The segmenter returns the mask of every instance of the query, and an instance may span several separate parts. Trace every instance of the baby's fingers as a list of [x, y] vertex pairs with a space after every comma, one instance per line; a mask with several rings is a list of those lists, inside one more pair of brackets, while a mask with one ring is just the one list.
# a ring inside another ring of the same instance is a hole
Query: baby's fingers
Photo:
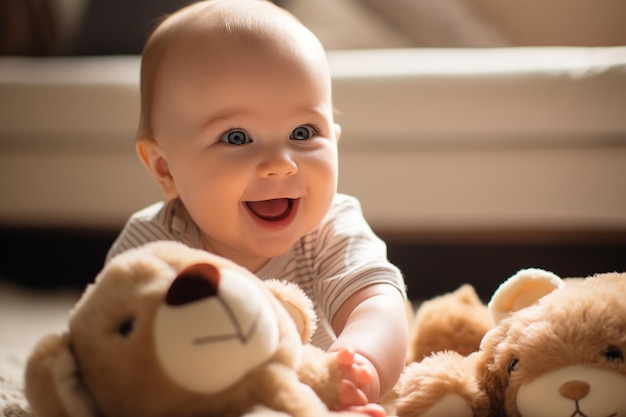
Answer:
[[374, 376], [371, 370], [367, 366], [363, 365], [355, 364], [352, 371], [355, 379], [358, 386], [363, 386], [368, 384], [372, 381]]
[[336, 351], [336, 359], [339, 366], [344, 367], [350, 367], [354, 364], [355, 350], [350, 347], [346, 347], [340, 349]]
[[338, 409], [343, 410], [355, 406], [364, 406], [369, 402], [366, 396], [355, 384], [348, 380], [342, 380], [339, 393], [338, 404]]
[[[374, 379], [374, 370], [370, 368], [369, 364], [363, 363], [366, 362], [364, 358], [357, 354], [353, 348], [349, 347], [346, 347], [336, 351], [336, 359], [339, 366], [342, 370], [342, 374], [345, 378], [350, 380], [360, 387], [369, 384]], [[362, 363], [358, 363], [360, 359]]]
[[354, 406], [347, 409], [348, 411], [352, 411], [361, 413], [369, 415], [371, 417], [386, 417], [386, 413], [383, 407], [377, 404], [373, 403], [369, 403], [362, 406]]

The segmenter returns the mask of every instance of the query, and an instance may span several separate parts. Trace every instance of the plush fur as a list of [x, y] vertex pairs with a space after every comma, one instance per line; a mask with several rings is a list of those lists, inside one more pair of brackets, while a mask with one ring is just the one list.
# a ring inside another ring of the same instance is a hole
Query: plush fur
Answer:
[[395, 412], [399, 416], [440, 416], [471, 417], [475, 414], [485, 415], [488, 410], [489, 403], [486, 394], [481, 388], [476, 377], [475, 368], [477, 354], [473, 353], [466, 357], [454, 351], [438, 351], [420, 361], [409, 364], [405, 369], [396, 388], [397, 395]]
[[477, 369], [482, 370], [481, 380], [484, 388], [490, 397], [494, 412], [511, 417], [561, 415], [626, 416], [626, 297], [626, 274], [608, 273], [587, 278], [583, 281], [565, 285], [543, 297], [535, 304], [519, 311], [502, 321], [484, 338], [480, 362]]
[[85, 292], [71, 313], [68, 332], [45, 336], [36, 347], [27, 362], [25, 392], [31, 408], [38, 417], [146, 417], [269, 416], [318, 417], [333, 414], [328, 411], [336, 399], [340, 382], [336, 365], [329, 356], [307, 343], [315, 327], [315, 317], [311, 302], [297, 286], [274, 281], [264, 282], [245, 269], [223, 258], [173, 242], [157, 242], [122, 254], [111, 260]]
[[470, 416], [544, 417], [549, 416], [626, 416], [626, 273], [599, 274], [585, 279], [562, 280], [547, 271], [528, 269], [519, 272], [504, 283], [494, 294], [488, 308], [500, 319], [484, 336], [479, 351], [464, 357], [455, 352], [431, 355], [419, 363], [407, 367], [398, 386], [397, 414], [401, 417]]
[[432, 353], [448, 350], [453, 350], [463, 355], [467, 355], [477, 350], [484, 334], [493, 327], [494, 323], [487, 307], [479, 298], [474, 288], [470, 284], [465, 284], [453, 292], [436, 297], [422, 303], [417, 310], [412, 324], [407, 363], [418, 362]]

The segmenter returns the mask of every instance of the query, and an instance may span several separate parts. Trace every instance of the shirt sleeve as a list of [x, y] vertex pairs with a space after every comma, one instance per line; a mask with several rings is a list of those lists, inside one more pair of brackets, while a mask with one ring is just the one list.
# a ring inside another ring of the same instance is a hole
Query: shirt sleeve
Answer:
[[330, 320], [349, 296], [361, 289], [372, 284], [385, 283], [394, 286], [406, 300], [406, 286], [400, 270], [387, 259], [387, 245], [373, 231], [363, 216], [360, 204], [356, 198], [339, 194], [325, 219], [319, 232], [315, 258], [316, 271], [315, 290], [320, 306]]
[[159, 221], [159, 215], [164, 206], [164, 203], [156, 203], [132, 215], [128, 220], [117, 238], [109, 250], [106, 258], [106, 262], [117, 255], [130, 249], [138, 247], [150, 242], [161, 240], [172, 240], [164, 226]]
[[199, 231], [178, 199], [174, 199], [167, 202], [160, 202], [147, 207], [131, 216], [107, 254], [106, 263], [113, 257], [127, 250], [138, 247], [151, 242], [165, 240], [171, 240], [180, 242], [194, 248], [202, 248]]

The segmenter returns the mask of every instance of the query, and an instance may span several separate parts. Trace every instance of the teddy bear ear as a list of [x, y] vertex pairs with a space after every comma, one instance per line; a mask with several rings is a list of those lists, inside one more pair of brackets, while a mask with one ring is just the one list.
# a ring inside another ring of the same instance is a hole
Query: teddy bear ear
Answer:
[[512, 313], [532, 305], [544, 296], [557, 289], [565, 285], [564, 281], [559, 277], [553, 273], [539, 268], [527, 268], [519, 271], [504, 282], [499, 287], [494, 293], [487, 307], [496, 323], [510, 315]]
[[69, 345], [69, 333], [50, 334], [39, 341], [30, 355], [27, 362], [25, 373], [25, 394], [33, 413], [39, 417], [97, 417], [98, 415], [95, 404], [84, 385], [80, 379], [77, 364]]
[[295, 324], [303, 343], [308, 343], [316, 329], [317, 323], [317, 317], [311, 300], [300, 287], [293, 283], [274, 279], [270, 279], [263, 282], [280, 302], [291, 317]]

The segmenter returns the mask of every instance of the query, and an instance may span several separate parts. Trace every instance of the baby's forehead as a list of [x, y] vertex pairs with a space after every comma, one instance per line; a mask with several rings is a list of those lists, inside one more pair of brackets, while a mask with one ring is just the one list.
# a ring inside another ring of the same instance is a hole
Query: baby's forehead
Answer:
[[161, 66], [172, 59], [180, 65], [187, 65], [183, 62], [193, 61], [200, 56], [210, 56], [215, 59], [231, 56], [242, 51], [253, 51], [258, 54], [263, 53], [278, 59], [289, 57], [296, 59], [291, 62], [300, 65], [305, 62], [325, 63], [326, 59], [323, 47], [315, 35], [287, 11], [266, 0], [211, 0], [194, 4], [171, 16], [157, 31], [157, 38], [161, 38], [165, 56], [160, 62]]

